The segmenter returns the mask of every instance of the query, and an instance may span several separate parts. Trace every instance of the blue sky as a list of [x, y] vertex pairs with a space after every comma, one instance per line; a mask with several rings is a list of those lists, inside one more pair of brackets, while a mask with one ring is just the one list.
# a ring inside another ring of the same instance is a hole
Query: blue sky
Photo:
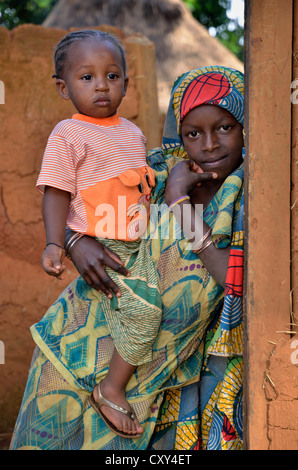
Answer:
[[241, 26], [244, 26], [244, 0], [232, 0], [231, 5], [231, 10], [229, 10], [226, 15], [232, 19], [238, 18], [238, 21]]

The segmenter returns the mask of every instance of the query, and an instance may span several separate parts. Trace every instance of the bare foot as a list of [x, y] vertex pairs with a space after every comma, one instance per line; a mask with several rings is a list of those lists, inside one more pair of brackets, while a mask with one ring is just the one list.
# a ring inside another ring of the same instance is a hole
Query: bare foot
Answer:
[[[133, 421], [130, 417], [120, 411], [115, 410], [105, 405], [100, 406], [101, 411], [105, 416], [118, 430], [131, 435], [140, 434], [144, 431], [136, 417]], [[131, 407], [126, 399], [125, 391], [119, 390], [114, 388], [116, 387], [110, 385], [108, 381], [105, 378], [100, 384], [100, 389], [102, 396], [117, 405], [133, 413], [134, 413]], [[98, 389], [96, 385], [93, 391], [93, 396], [96, 402], [100, 401], [99, 400]]]

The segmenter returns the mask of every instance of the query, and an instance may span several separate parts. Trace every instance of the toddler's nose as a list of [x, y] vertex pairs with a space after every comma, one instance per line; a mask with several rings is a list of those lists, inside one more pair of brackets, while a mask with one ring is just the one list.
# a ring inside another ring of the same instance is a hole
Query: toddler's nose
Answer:
[[95, 83], [96, 89], [96, 90], [100, 91], [104, 91], [108, 90], [108, 82], [105, 78], [101, 77], [100, 77], [96, 79], [96, 85]]

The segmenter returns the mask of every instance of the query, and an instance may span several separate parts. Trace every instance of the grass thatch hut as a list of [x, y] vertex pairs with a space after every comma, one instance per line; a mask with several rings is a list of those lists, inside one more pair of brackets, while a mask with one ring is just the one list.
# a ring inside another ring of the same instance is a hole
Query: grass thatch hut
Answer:
[[168, 102], [170, 89], [175, 78], [182, 73], [197, 67], [216, 64], [229, 66], [243, 70], [243, 64], [215, 38], [211, 37], [206, 28], [196, 21], [182, 0], [60, 0], [43, 23], [44, 27], [58, 27], [64, 29], [98, 26], [104, 24], [112, 25], [118, 27], [127, 35], [133, 34], [137, 32], [141, 33], [154, 42], [156, 49], [157, 73], [159, 101], [159, 105], [162, 112], [166, 110]]

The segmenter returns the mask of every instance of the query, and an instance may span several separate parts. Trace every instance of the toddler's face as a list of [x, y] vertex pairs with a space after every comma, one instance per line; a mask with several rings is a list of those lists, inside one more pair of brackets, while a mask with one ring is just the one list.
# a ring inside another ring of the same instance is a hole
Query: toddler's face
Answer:
[[243, 142], [242, 125], [227, 110], [215, 105], [202, 105], [195, 108], [188, 113], [182, 122], [181, 131], [183, 144], [189, 158], [201, 167], [204, 172], [214, 172], [218, 174], [217, 181], [226, 179], [242, 162], [242, 152]]
[[124, 74], [121, 54], [117, 47], [110, 41], [100, 41], [92, 39], [86, 39], [70, 45], [66, 62], [64, 68], [64, 78], [57, 80], [57, 88], [59, 93], [63, 98], [71, 100], [79, 113], [97, 118], [101, 118], [111, 116], [115, 114], [122, 100], [126, 93], [128, 82], [128, 78]]

